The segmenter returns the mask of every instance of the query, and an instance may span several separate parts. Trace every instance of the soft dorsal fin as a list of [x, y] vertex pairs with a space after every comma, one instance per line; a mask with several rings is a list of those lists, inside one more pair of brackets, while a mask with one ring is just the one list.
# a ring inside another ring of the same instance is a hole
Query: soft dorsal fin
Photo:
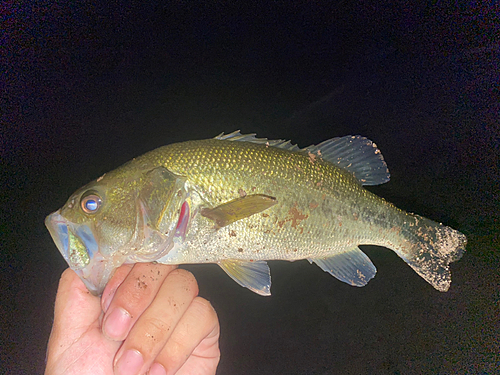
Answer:
[[283, 140], [269, 140], [266, 138], [256, 138], [255, 133], [243, 135], [238, 131], [227, 134], [222, 133], [213, 139], [224, 140], [250, 142], [288, 150], [292, 151], [312, 153], [338, 166], [351, 172], [362, 185], [377, 185], [389, 181], [390, 176], [388, 168], [380, 151], [372, 141], [362, 136], [347, 136], [334, 138], [324, 141], [318, 145], [314, 145], [301, 149], [289, 141]]
[[374, 142], [362, 136], [346, 136], [329, 139], [317, 145], [312, 145], [305, 148], [308, 152], [319, 155], [324, 159], [338, 166], [351, 172], [358, 180], [363, 185], [377, 185], [389, 181], [390, 176], [388, 168], [380, 151]]

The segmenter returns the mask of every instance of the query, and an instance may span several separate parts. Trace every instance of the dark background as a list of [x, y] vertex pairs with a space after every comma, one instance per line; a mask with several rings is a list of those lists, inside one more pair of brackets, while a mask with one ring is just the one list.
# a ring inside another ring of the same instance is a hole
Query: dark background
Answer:
[[220, 374], [494, 374], [500, 365], [499, 227], [500, 223], [499, 34], [498, 9], [472, 5], [460, 7], [443, 2], [422, 3], [383, 1], [341, 1], [329, 6], [317, 1], [279, 2], [228, 2], [94, 2], [4, 1], [1, 6], [2, 21], [0, 46], [1, 60], [1, 256], [0, 373], [28, 374], [43, 373], [46, 344], [52, 323], [53, 304], [59, 276], [66, 266], [43, 224], [44, 217], [64, 204], [73, 190], [134, 157], [164, 144], [192, 139], [202, 139], [239, 129], [262, 137], [290, 139], [301, 147], [346, 134], [361, 134], [378, 143], [391, 171], [391, 182], [370, 189], [401, 207], [458, 229], [468, 236], [467, 254], [452, 266], [453, 283], [448, 293], [437, 292], [387, 248], [363, 247], [379, 270], [377, 276], [365, 288], [354, 288], [338, 281], [307, 262], [270, 262], [273, 280], [272, 296], [266, 299], [238, 286], [215, 265], [186, 266], [198, 278], [201, 295], [213, 302], [222, 326]]

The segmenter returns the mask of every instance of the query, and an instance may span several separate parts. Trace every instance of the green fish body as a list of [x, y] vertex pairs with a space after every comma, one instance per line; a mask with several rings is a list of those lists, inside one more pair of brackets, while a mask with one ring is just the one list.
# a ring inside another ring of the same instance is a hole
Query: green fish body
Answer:
[[61, 253], [94, 294], [100, 294], [116, 268], [125, 263], [156, 261], [165, 264], [218, 263], [237, 283], [263, 295], [269, 295], [271, 282], [267, 260], [290, 260], [308, 259], [340, 280], [355, 286], [364, 286], [375, 274], [377, 269], [357, 245], [379, 245], [392, 249], [422, 277], [440, 291], [447, 291], [451, 282], [449, 263], [460, 258], [465, 248], [467, 238], [459, 232], [425, 218], [405, 212], [368, 191], [363, 186], [383, 183], [389, 180], [388, 168], [375, 144], [360, 136], [333, 138], [318, 145], [301, 149], [282, 140], [270, 141], [235, 132], [212, 139], [171, 144], [146, 153], [85, 186], [72, 195], [63, 208], [47, 217], [46, 224]]

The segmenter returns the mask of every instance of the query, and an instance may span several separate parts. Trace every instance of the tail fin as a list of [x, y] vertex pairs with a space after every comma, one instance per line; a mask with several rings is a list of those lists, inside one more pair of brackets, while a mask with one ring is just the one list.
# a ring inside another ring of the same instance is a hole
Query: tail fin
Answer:
[[403, 259], [423, 278], [438, 290], [444, 292], [449, 289], [451, 282], [451, 276], [449, 268], [449, 264], [460, 259], [465, 251], [465, 247], [467, 242], [466, 236], [458, 231], [417, 215], [413, 215], [415, 220], [415, 225], [411, 227], [407, 227], [404, 244], [400, 249], [395, 252]]

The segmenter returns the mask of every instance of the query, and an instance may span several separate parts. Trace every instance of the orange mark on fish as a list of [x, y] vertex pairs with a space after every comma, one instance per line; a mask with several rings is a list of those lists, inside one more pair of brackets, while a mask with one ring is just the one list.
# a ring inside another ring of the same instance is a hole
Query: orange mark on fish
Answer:
[[316, 209], [319, 205], [316, 201], [313, 201], [309, 203], [309, 208], [312, 210]]
[[316, 160], [317, 156], [314, 154], [310, 152], [308, 152], [309, 160], [313, 165]]
[[290, 220], [292, 221], [292, 225], [290, 225], [294, 228], [296, 228], [299, 223], [304, 220], [308, 218], [309, 215], [304, 214], [297, 209], [297, 204], [295, 203], [293, 207], [289, 210]]
[[298, 209], [297, 207], [297, 203], [295, 203], [293, 207], [291, 207], [285, 220], [278, 221], [277, 223], [280, 228], [282, 228], [286, 222], [291, 222], [291, 227], [300, 231], [301, 235], [303, 232], [304, 228], [300, 227], [299, 226], [299, 225], [302, 221], [307, 219], [310, 215], [305, 214]]

